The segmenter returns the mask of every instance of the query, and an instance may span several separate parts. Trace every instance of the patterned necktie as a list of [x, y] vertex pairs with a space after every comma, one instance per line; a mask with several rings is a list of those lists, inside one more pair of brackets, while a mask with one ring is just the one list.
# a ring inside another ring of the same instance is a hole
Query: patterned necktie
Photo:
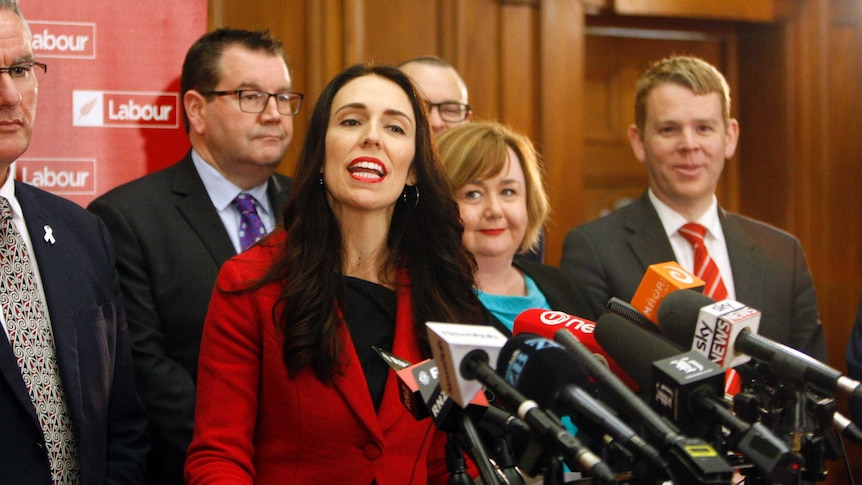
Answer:
[[691, 244], [694, 250], [694, 269], [693, 273], [703, 280], [705, 283], [703, 294], [712, 298], [717, 301], [726, 299], [728, 294], [716, 264], [709, 255], [704, 242], [706, 231], [705, 227], [696, 223], [687, 223], [678, 232]]
[[36, 283], [23, 238], [13, 223], [11, 210], [7, 200], [0, 196], [0, 301], [13, 352], [42, 428], [54, 484], [79, 484], [79, 465], [69, 412], [58, 366], [51, 324]]
[[232, 202], [241, 214], [239, 231], [241, 251], [245, 251], [266, 235], [266, 230], [262, 221], [256, 210], [255, 198], [249, 194], [241, 193]]

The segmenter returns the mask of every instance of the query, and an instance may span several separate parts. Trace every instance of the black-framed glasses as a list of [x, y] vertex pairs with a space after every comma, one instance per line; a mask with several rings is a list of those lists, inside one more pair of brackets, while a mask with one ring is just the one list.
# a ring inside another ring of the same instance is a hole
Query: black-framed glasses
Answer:
[[265, 110], [270, 97], [275, 97], [278, 112], [282, 115], [294, 115], [298, 114], [304, 95], [300, 93], [292, 92], [270, 93], [259, 90], [229, 90], [227, 91], [215, 91], [201, 92], [202, 95], [211, 95], [218, 96], [237, 95], [239, 102], [239, 107], [241, 111], [253, 114], [257, 114], [261, 113]]
[[426, 101], [427, 106], [430, 114], [436, 107], [442, 120], [449, 122], [457, 122], [464, 121], [471, 109], [471, 105], [457, 102], [430, 103], [430, 101]]
[[35, 73], [41, 70], [43, 73], [47, 72], [47, 65], [40, 62], [33, 61], [25, 63], [19, 64], [7, 67], [0, 67], [0, 75], [7, 72], [15, 84], [27, 84], [35, 80]]

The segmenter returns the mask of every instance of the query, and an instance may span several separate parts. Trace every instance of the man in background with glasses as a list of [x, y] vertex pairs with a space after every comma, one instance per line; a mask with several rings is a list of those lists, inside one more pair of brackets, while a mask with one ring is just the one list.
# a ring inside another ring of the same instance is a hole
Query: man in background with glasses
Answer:
[[[425, 96], [429, 109], [432, 128], [436, 136], [451, 128], [472, 120], [472, 108], [468, 103], [468, 90], [462, 78], [455, 68], [443, 59], [432, 55], [413, 57], [398, 65], [399, 69], [410, 77]], [[544, 230], [536, 249], [525, 252], [518, 253], [515, 258], [543, 262], [544, 256]]]
[[437, 135], [452, 127], [462, 124], [470, 120], [472, 116], [472, 110], [468, 102], [468, 91], [465, 83], [457, 71], [447, 61], [435, 56], [421, 56], [407, 60], [398, 66], [400, 70], [406, 74], [414, 81], [426, 98], [430, 112], [430, 118], [433, 131]]
[[161, 485], [182, 484], [185, 455], [192, 436], [198, 355], [203, 324], [219, 267], [228, 259], [276, 228], [291, 180], [274, 172], [287, 151], [293, 135], [293, 118], [300, 110], [302, 95], [293, 91], [282, 43], [266, 33], [222, 28], [201, 36], [188, 51], [182, 69], [181, 92], [185, 125], [192, 148], [186, 157], [174, 165], [111, 190], [91, 203], [89, 209], [104, 219], [117, 246], [118, 267], [129, 322], [138, 391], [149, 413], [153, 447], [150, 457], [150, 483]]
[[5, 485], [56, 484], [144, 484], [148, 445], [146, 412], [136, 394], [128, 332], [115, 270], [113, 249], [109, 235], [99, 219], [72, 202], [16, 180], [11, 166], [30, 146], [40, 84], [48, 67], [34, 59], [31, 33], [16, 0], [0, 0], [0, 327], [0, 481]]

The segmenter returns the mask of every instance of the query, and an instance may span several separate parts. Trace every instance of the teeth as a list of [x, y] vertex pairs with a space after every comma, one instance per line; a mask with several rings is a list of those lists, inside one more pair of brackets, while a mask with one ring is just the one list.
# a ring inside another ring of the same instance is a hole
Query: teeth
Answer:
[[359, 169], [362, 169], [375, 171], [377, 175], [369, 174], [363, 174], [362, 176], [370, 178], [383, 177], [384, 173], [383, 167], [380, 164], [368, 161], [363, 161], [355, 163], [348, 169], [355, 175], [360, 175], [360, 173], [355, 172]]
[[361, 178], [377, 179], [381, 177], [381, 175], [367, 172], [356, 172], [351, 174], [353, 174], [353, 176]]

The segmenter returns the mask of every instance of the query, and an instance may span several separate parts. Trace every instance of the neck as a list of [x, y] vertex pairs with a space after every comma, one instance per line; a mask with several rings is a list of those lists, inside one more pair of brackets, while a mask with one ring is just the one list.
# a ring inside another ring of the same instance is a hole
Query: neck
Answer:
[[201, 147], [196, 146], [195, 150], [203, 160], [221, 174], [224, 178], [244, 191], [250, 190], [267, 182], [274, 172], [277, 165], [257, 165], [249, 163], [243, 164], [242, 170], [228, 170], [225, 165], [220, 163], [213, 154], [205, 146]]
[[482, 291], [489, 294], [515, 296], [526, 296], [526, 284], [522, 273], [512, 264], [513, 260], [512, 257], [504, 257], [486, 258], [476, 257], [478, 268], [474, 276], [476, 286]]
[[392, 287], [392, 275], [385, 274], [381, 271], [384, 267], [389, 255], [389, 249], [386, 243], [390, 222], [379, 217], [369, 217], [354, 215], [350, 217], [340, 217], [343, 238], [344, 260], [343, 274]]

